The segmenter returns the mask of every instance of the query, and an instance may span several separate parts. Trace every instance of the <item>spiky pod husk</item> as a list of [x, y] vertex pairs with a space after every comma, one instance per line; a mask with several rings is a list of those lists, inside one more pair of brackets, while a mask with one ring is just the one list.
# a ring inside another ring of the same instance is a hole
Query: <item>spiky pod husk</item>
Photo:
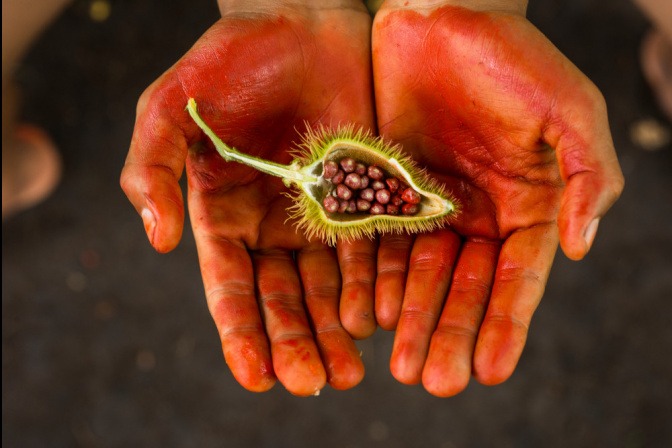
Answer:
[[[212, 141], [220, 155], [226, 160], [245, 164], [271, 175], [282, 177], [285, 184], [295, 188], [289, 196], [294, 200], [294, 205], [287, 210], [291, 218], [296, 219], [298, 228], [303, 229], [309, 238], [318, 237], [332, 246], [339, 240], [354, 240], [364, 236], [372, 237], [377, 233], [412, 233], [427, 232], [443, 226], [458, 212], [458, 203], [446, 193], [443, 187], [431, 178], [407, 156], [403, 154], [400, 146], [388, 144], [381, 139], [353, 126], [343, 126], [333, 130], [321, 126], [315, 129], [309, 128], [295, 152], [295, 160], [288, 166], [250, 156], [229, 146], [220, 139], [200, 116], [195, 99], [190, 98], [186, 108], [193, 120]], [[338, 162], [346, 157], [371, 166], [378, 166], [387, 175], [404, 183], [420, 195], [419, 211], [411, 215], [348, 213], [328, 213], [323, 206], [323, 201], [333, 188], [333, 183], [323, 177], [323, 164], [327, 161]]]
[[[451, 217], [458, 212], [457, 202], [445, 191], [444, 187], [429, 176], [425, 170], [419, 168], [411, 158], [403, 154], [400, 145], [390, 145], [383, 140], [353, 126], [341, 126], [334, 130], [321, 126], [314, 129], [309, 128], [298, 147], [292, 164], [302, 172], [320, 178], [316, 183], [294, 183], [302, 191], [293, 190], [290, 196], [294, 201], [294, 205], [287, 210], [291, 219], [296, 219], [298, 228], [304, 231], [308, 238], [318, 238], [333, 246], [339, 240], [355, 240], [365, 236], [371, 238], [377, 233], [413, 233], [428, 232], [446, 225]], [[343, 214], [325, 212], [322, 202], [330, 186], [321, 176], [324, 162], [330, 160], [337, 161], [344, 157], [350, 157], [371, 165], [377, 165], [390, 174], [397, 177], [421, 194], [422, 199], [420, 212], [415, 216], [392, 215]]]

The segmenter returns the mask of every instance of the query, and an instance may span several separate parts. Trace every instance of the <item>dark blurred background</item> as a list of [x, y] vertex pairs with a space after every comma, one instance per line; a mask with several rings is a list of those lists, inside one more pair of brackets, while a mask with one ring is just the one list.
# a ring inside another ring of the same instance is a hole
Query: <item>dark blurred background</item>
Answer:
[[367, 370], [366, 379], [352, 391], [338, 392], [326, 388], [318, 398], [294, 398], [279, 385], [265, 395], [246, 392], [234, 381], [222, 358], [218, 335], [207, 311], [193, 239], [189, 230], [177, 250], [167, 255], [156, 254], [146, 241], [141, 221], [118, 187], [118, 179], [131, 136], [137, 98], [146, 86], [177, 60], [218, 17], [215, 0], [168, 2], [160, 0], [110, 1], [109, 17], [91, 16], [91, 1], [77, 0], [41, 37], [16, 76], [23, 92], [22, 117], [49, 130], [63, 153], [65, 178], [49, 201], [2, 224], [2, 444], [8, 447], [441, 447], [672, 447], [672, 145], [659, 142], [655, 151], [636, 130], [652, 122], [670, 130], [639, 70], [638, 47], [649, 23], [628, 0], [531, 0], [529, 18], [598, 85], [606, 97], [616, 146], [627, 182], [623, 196], [603, 222], [592, 252], [583, 262], [570, 262], [559, 252], [544, 299], [532, 323], [528, 344], [513, 378], [502, 385], [488, 388], [472, 382], [464, 393], [449, 399], [436, 399], [420, 388], [397, 384], [387, 369], [393, 334], [381, 331], [359, 344]]

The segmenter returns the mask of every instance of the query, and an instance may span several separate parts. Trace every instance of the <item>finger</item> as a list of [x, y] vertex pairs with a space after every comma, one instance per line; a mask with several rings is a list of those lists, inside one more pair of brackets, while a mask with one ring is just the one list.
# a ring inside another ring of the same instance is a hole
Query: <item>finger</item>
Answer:
[[342, 241], [338, 242], [337, 248], [338, 260], [342, 277], [342, 288], [340, 302], [340, 320], [347, 331], [356, 339], [363, 339], [373, 334], [376, 328], [374, 312], [374, 287], [376, 271], [376, 242], [368, 239], [362, 239], [348, 242]]
[[412, 249], [407, 283], [401, 313], [394, 340], [390, 365], [393, 376], [399, 381], [406, 384], [414, 384], [420, 382], [423, 367], [427, 356], [430, 338], [436, 327], [440, 312], [448, 291], [453, 267], [460, 245], [460, 238], [454, 233], [448, 230], [441, 230], [432, 233], [418, 236]]
[[436, 396], [447, 397], [459, 393], [467, 386], [471, 376], [473, 355], [476, 339], [490, 295], [500, 244], [490, 241], [467, 241], [462, 247], [455, 269], [448, 297], [435, 332], [432, 336], [427, 359], [422, 374], [422, 382], [426, 390]]
[[[576, 260], [583, 258], [590, 249], [595, 237], [599, 221], [618, 198], [623, 190], [624, 180], [617, 158], [609, 127], [604, 99], [593, 85], [585, 90], [589, 93], [588, 102], [594, 109], [583, 115], [597, 118], [582, 120], [573, 127], [550, 126], [546, 131], [544, 137], [556, 150], [561, 173], [566, 185], [562, 198], [558, 221], [562, 249], [569, 258]], [[566, 114], [577, 115], [573, 109]], [[558, 119], [559, 123], [566, 123]]]
[[271, 251], [255, 252], [253, 256], [258, 291], [266, 329], [271, 345], [274, 371], [279, 381], [293, 394], [301, 396], [315, 395], [325, 386], [326, 374], [303, 307], [300, 284], [291, 252], [280, 250]]
[[242, 244], [223, 239], [214, 240], [195, 231], [195, 235], [208, 306], [220, 335], [224, 357], [236, 380], [245, 388], [251, 391], [262, 392], [270, 389], [274, 385], [275, 380], [269, 347], [255, 294], [253, 268], [249, 254]]
[[[183, 123], [175, 119], [174, 113], [183, 114], [185, 121], [189, 116], [182, 110], [187, 100], [181, 101], [180, 96], [171, 85], [169, 76], [160, 79], [141, 96], [137, 108], [137, 117], [129, 152], [121, 175], [120, 184], [128, 198], [142, 218], [147, 236], [153, 247], [160, 252], [167, 252], [175, 248], [181, 239], [184, 219], [184, 209], [182, 193], [178, 183], [182, 173], [187, 153], [187, 139], [183, 130]], [[170, 111], [170, 105], [179, 103], [178, 111]]]
[[340, 275], [336, 256], [333, 250], [321, 244], [312, 244], [299, 252], [297, 258], [307, 309], [312, 321], [317, 342], [327, 374], [327, 380], [334, 389], [343, 390], [351, 388], [358, 384], [364, 376], [364, 367], [358, 350], [353, 340], [340, 323], [339, 315]]
[[377, 261], [377, 275], [375, 285], [375, 314], [377, 323], [385, 330], [394, 330], [397, 325], [401, 311], [411, 248], [414, 240], [412, 235], [401, 235], [387, 234], [380, 237]]
[[550, 223], [515, 232], [504, 242], [498, 261], [490, 301], [477, 339], [473, 366], [475, 379], [484, 384], [493, 385], [505, 381], [513, 372], [524, 347], [531, 318], [542, 297], [558, 243], [557, 228]]

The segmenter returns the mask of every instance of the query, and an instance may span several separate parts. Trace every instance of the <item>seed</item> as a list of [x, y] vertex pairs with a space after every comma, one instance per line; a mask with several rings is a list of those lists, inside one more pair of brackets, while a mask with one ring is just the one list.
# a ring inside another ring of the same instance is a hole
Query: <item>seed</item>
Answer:
[[380, 190], [378, 190], [375, 195], [377, 201], [382, 204], [386, 204], [390, 201], [391, 195], [389, 191], [384, 189]]
[[341, 199], [345, 200], [349, 200], [352, 196], [352, 191], [344, 184], [338, 184], [336, 188], [337, 196]]
[[336, 174], [331, 178], [331, 182], [335, 185], [342, 183], [345, 177], [345, 173], [341, 170], [338, 170]]
[[361, 199], [363, 199], [370, 202], [374, 200], [375, 196], [375, 191], [371, 188], [367, 188], [363, 190], [362, 190], [359, 195]]
[[347, 210], [349, 205], [349, 201], [347, 200], [341, 200], [339, 203], [339, 207], [338, 212], [341, 214], [345, 213]]
[[399, 187], [400, 184], [399, 179], [392, 177], [394, 178], [390, 178], [386, 179], [387, 186], [388, 186], [390, 191], [393, 193], [397, 191]]
[[420, 194], [411, 188], [406, 188], [403, 192], [401, 198], [402, 196], [403, 202], [404, 201], [410, 204], [418, 204], [421, 202], [421, 198]]
[[345, 177], [344, 184], [353, 189], [360, 189], [361, 187], [361, 178], [358, 174], [354, 173], [350, 173]]
[[362, 211], [368, 211], [371, 207], [371, 202], [368, 201], [362, 198], [358, 199], [356, 203], [357, 205], [357, 210]]
[[348, 157], [341, 159], [340, 164], [342, 168], [345, 173], [350, 173], [354, 171], [356, 167], [356, 163], [354, 159], [349, 157]]
[[374, 181], [371, 185], [374, 190], [380, 190], [385, 188], [385, 183], [379, 180], [374, 180]]
[[376, 202], [371, 206], [370, 210], [370, 214], [375, 215], [379, 215], [384, 214], [386, 210], [384, 205], [381, 204]]
[[333, 213], [339, 210], [339, 201], [331, 195], [327, 195], [323, 201], [323, 205], [326, 212]]
[[405, 215], [415, 215], [418, 211], [418, 205], [409, 203], [402, 205], [402, 213]]
[[379, 180], [383, 178], [384, 174], [384, 173], [381, 168], [375, 165], [372, 165], [368, 167], [367, 171], [368, 177], [369, 177], [374, 180]]
[[[385, 173], [379, 166], [373, 165], [369, 166], [350, 157], [345, 157], [338, 163], [332, 160], [325, 161], [323, 165], [323, 178], [327, 179], [335, 186], [323, 200], [324, 209], [329, 213], [345, 213], [368, 212], [374, 215], [386, 214], [391, 215], [397, 215], [401, 213], [408, 216], [418, 213], [421, 197], [419, 193], [405, 184], [402, 180], [396, 177], [385, 178]], [[358, 189], [358, 198], [354, 196]]]
[[328, 180], [332, 178], [338, 171], [338, 165], [336, 162], [332, 161], [327, 161], [324, 163], [323, 170], [323, 177]]
[[386, 207], [386, 211], [388, 215], [398, 215], [399, 213], [399, 206], [394, 205], [392, 204], [388, 204]]

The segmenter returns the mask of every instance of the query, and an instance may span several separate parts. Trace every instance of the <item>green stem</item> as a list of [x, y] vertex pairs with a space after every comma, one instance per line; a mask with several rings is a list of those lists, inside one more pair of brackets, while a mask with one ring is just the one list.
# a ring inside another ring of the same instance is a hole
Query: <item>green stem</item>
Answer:
[[305, 174], [299, 171], [292, 166], [280, 164], [263, 159], [254, 157], [240, 152], [224, 143], [203, 120], [198, 113], [196, 101], [191, 97], [188, 101], [187, 109], [191, 117], [207, 136], [212, 140], [218, 153], [227, 161], [235, 161], [252, 167], [258, 170], [268, 174], [280, 177], [284, 179], [298, 183], [313, 182], [317, 182], [317, 178], [313, 176]]

